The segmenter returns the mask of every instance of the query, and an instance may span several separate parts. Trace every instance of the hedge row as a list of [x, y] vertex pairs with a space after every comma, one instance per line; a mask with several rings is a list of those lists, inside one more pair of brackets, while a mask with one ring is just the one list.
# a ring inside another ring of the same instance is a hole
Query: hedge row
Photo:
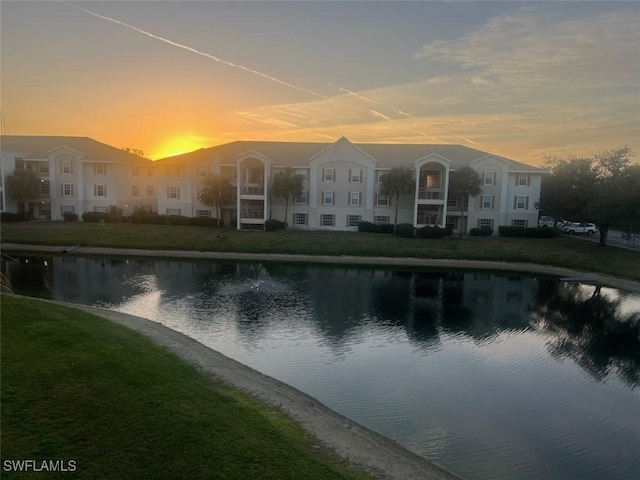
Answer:
[[143, 212], [136, 212], [128, 217], [120, 215], [116, 213], [96, 212], [87, 212], [82, 215], [83, 222], [96, 223], [103, 221], [106, 223], [118, 223], [125, 222], [147, 224], [172, 225], [219, 227], [223, 226], [222, 220], [205, 217], [191, 217], [172, 215], [161, 215], [153, 213]]
[[489, 228], [471, 228], [469, 234], [470, 232], [470, 236], [489, 236], [493, 235], [493, 229]]
[[278, 230], [285, 229], [285, 222], [275, 219], [270, 219], [265, 221], [265, 231], [273, 231]]
[[358, 225], [358, 232], [379, 233], [393, 233], [393, 225], [389, 224], [375, 224], [371, 222], [365, 221], [361, 221]]
[[452, 228], [448, 227], [442, 228], [438, 226], [426, 226], [416, 230], [416, 236], [424, 238], [443, 238], [452, 234]]
[[21, 214], [10, 212], [0, 212], [0, 221], [5, 222], [12, 222], [25, 221], [26, 219], [25, 214]]
[[560, 229], [545, 227], [532, 227], [528, 228], [513, 226], [499, 226], [499, 235], [506, 237], [517, 237], [540, 238], [551, 238], [559, 236], [561, 233]]

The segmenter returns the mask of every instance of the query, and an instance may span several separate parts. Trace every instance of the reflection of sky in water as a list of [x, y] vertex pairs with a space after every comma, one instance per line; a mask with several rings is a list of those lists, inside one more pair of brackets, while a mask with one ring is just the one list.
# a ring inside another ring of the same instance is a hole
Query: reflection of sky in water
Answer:
[[[56, 280], [70, 278], [84, 289], [72, 301], [101, 305], [155, 320], [182, 332], [231, 357], [298, 388], [350, 418], [384, 434], [466, 478], [625, 478], [640, 470], [638, 457], [640, 426], [632, 421], [640, 410], [639, 353], [617, 352], [613, 346], [598, 343], [600, 334], [609, 335], [608, 327], [596, 319], [612, 312], [631, 323], [640, 316], [640, 298], [603, 287], [593, 300], [595, 288], [520, 276], [491, 275], [485, 272], [444, 274], [326, 266], [259, 265], [161, 260], [157, 261], [108, 262], [80, 258], [72, 265], [55, 264], [53, 273], [54, 297], [68, 300], [67, 288]], [[582, 325], [584, 315], [594, 315], [593, 323]]]

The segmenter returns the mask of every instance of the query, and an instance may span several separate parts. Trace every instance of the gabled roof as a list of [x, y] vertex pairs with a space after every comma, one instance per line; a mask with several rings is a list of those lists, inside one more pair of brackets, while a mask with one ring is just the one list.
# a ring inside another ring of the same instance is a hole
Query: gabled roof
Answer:
[[[158, 160], [161, 163], [193, 163], [211, 161], [221, 164], [235, 164], [237, 155], [252, 150], [272, 158], [274, 167], [307, 167], [311, 158], [331, 146], [334, 143], [298, 142], [242, 141], [237, 141], [203, 149], [181, 155]], [[375, 159], [377, 168], [388, 168], [398, 166], [412, 166], [416, 160], [435, 154], [450, 161], [451, 169], [455, 170], [474, 161], [492, 154], [461, 145], [413, 144], [353, 143], [353, 145]], [[531, 172], [543, 172], [541, 168], [501, 157], [496, 155], [495, 157], [509, 164], [510, 169]]]
[[67, 147], [83, 154], [82, 161], [104, 161], [128, 163], [153, 163], [149, 159], [132, 154], [118, 148], [108, 145], [87, 137], [59, 136], [33, 136], [1, 135], [0, 140], [0, 149], [5, 152], [11, 152], [22, 153], [25, 158], [39, 159], [47, 159], [50, 151], [63, 147]]

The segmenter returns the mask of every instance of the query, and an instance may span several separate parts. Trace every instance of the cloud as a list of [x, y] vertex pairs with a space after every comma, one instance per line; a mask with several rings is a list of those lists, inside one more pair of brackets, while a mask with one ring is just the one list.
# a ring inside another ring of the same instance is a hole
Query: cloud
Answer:
[[593, 85], [638, 85], [638, 49], [640, 34], [637, 28], [639, 17], [628, 11], [619, 11], [575, 19], [558, 19], [555, 12], [539, 13], [527, 8], [521, 8], [518, 12], [494, 18], [481, 28], [458, 39], [450, 41], [437, 41], [424, 45], [414, 57], [418, 59], [438, 60], [459, 66], [463, 70], [474, 70], [477, 78], [494, 78], [499, 85], [522, 89], [538, 86], [589, 82]]

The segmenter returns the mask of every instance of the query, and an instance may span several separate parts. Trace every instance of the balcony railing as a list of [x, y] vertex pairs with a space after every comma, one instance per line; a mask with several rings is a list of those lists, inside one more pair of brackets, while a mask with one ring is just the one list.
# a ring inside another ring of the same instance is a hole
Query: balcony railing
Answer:
[[242, 194], [247, 195], [264, 195], [264, 185], [254, 184], [245, 184], [242, 188]]
[[420, 187], [418, 191], [418, 198], [421, 200], [439, 200], [443, 199], [443, 190], [439, 188], [432, 188]]
[[243, 209], [242, 208], [240, 217], [242, 218], [249, 219], [247, 218], [256, 219], [263, 219], [264, 217], [264, 210], [262, 209]]

